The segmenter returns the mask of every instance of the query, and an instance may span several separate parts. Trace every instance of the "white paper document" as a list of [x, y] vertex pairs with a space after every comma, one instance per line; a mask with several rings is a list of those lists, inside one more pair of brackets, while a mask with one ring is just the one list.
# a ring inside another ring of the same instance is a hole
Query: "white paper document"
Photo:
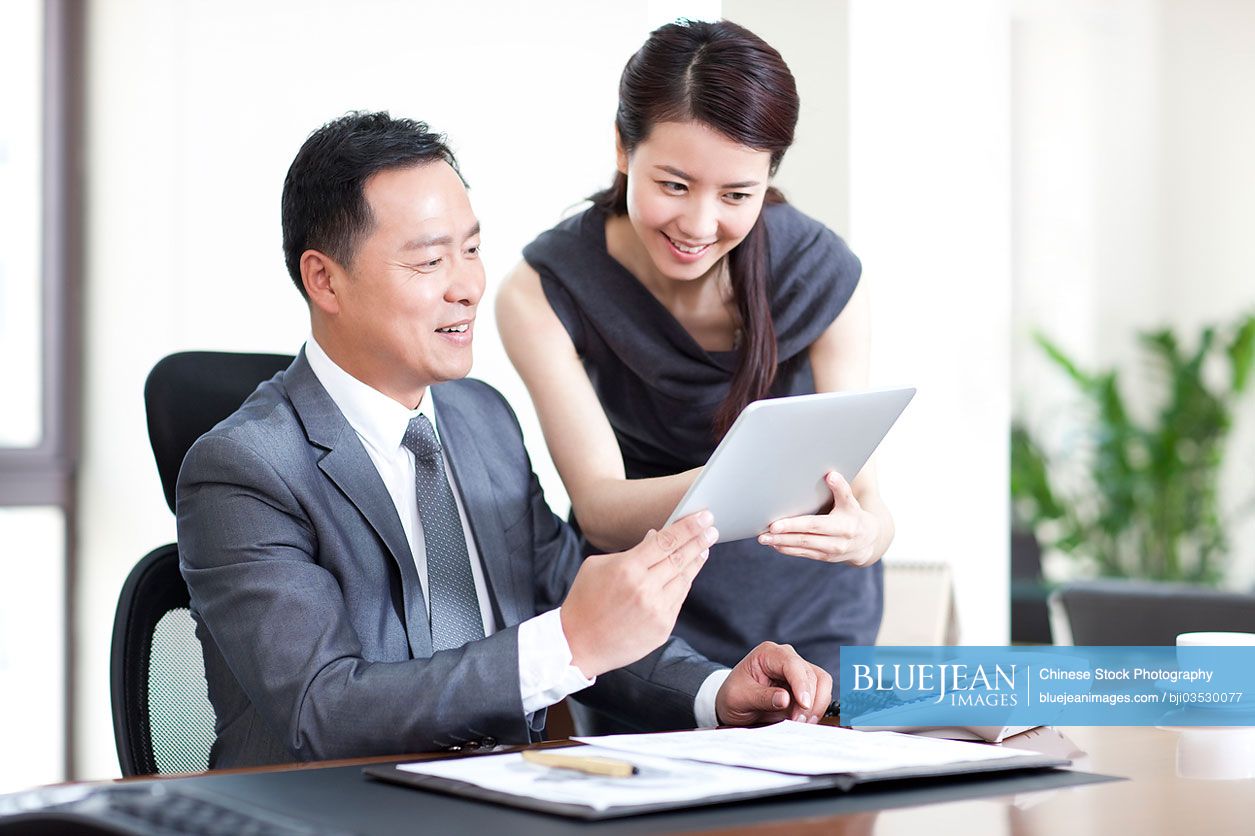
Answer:
[[1025, 753], [982, 744], [919, 737], [893, 732], [867, 732], [830, 726], [784, 721], [774, 725], [758, 728], [726, 728], [667, 733], [578, 737], [574, 740], [621, 752], [657, 756], [801, 775], [820, 775], [844, 773], [865, 773], [1022, 757]]
[[636, 753], [625, 759], [623, 752], [588, 746], [565, 749], [545, 750], [561, 753], [576, 751], [580, 757], [605, 757], [630, 761], [640, 772], [630, 777], [605, 777], [530, 763], [516, 753], [403, 764], [397, 768], [405, 771], [450, 779], [505, 793], [553, 802], [582, 805], [601, 811], [618, 807], [689, 801], [737, 793], [776, 790], [807, 784], [807, 779], [792, 775], [673, 759]]

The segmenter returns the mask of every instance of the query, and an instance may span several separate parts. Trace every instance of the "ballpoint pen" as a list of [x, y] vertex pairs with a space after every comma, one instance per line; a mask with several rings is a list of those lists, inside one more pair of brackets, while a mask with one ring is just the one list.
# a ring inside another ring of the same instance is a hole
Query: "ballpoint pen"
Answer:
[[538, 750], [526, 750], [521, 753], [524, 760], [528, 762], [555, 768], [567, 769], [589, 774], [610, 777], [630, 777], [639, 773], [638, 768], [630, 762], [597, 756], [582, 757], [577, 755]]

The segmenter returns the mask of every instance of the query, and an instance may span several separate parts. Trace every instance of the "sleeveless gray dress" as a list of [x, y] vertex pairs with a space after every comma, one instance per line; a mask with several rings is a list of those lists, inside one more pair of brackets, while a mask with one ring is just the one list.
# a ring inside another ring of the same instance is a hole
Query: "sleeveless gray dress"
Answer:
[[[716, 447], [712, 417], [726, 395], [738, 361], [738, 352], [707, 352], [699, 346], [670, 312], [606, 250], [604, 212], [593, 207], [546, 231], [524, 249], [524, 259], [538, 271], [546, 298], [571, 337], [617, 437], [628, 478], [660, 477], [703, 465]], [[681, 612], [674, 632], [712, 660], [731, 666], [764, 639], [793, 645], [805, 658], [837, 676], [840, 646], [873, 643], [882, 617], [882, 569], [879, 563], [864, 569], [783, 556], [752, 539], [715, 545]], [[779, 368], [772, 397], [815, 392], [807, 349], [840, 314], [859, 280], [861, 265], [842, 240], [829, 229], [785, 203], [764, 206], [771, 271], [769, 293], [778, 343]]]

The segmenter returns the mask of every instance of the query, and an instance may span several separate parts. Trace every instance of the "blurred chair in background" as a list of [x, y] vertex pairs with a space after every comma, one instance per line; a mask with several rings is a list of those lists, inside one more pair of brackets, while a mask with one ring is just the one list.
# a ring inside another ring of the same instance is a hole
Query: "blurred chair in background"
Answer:
[[1049, 602], [1055, 644], [1090, 646], [1152, 646], [1175, 645], [1178, 633], [1205, 631], [1255, 632], [1255, 595], [1229, 592], [1193, 585], [1131, 580], [1097, 580], [1065, 584], [1051, 594]]
[[959, 633], [957, 613], [954, 600], [952, 568], [948, 564], [937, 562], [912, 562], [885, 560], [884, 565], [884, 604], [882, 620], [876, 643], [880, 645], [915, 646], [958, 645]]

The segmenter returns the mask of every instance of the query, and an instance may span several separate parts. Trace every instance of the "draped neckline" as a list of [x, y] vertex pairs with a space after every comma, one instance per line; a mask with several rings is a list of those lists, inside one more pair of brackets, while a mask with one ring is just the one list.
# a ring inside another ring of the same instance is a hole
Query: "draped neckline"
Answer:
[[741, 352], [739, 348], [728, 350], [708, 350], [701, 346], [670, 309], [649, 290], [642, 281], [609, 252], [605, 226], [611, 216], [595, 205], [589, 211], [587, 219], [592, 221], [594, 234], [589, 243], [599, 258], [604, 260], [607, 274], [611, 276], [631, 294], [641, 300], [642, 308], [638, 308], [667, 332], [673, 343], [694, 359], [706, 362], [728, 373], [736, 372]]

